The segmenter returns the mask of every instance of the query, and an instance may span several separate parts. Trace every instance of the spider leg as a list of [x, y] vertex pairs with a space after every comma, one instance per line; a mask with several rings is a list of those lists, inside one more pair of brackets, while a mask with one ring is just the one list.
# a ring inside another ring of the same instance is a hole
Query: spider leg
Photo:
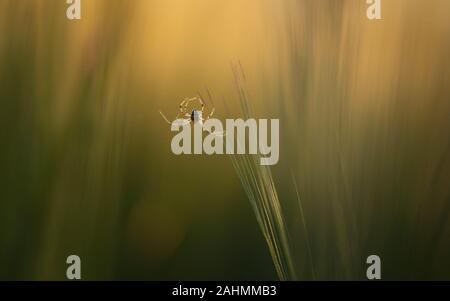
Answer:
[[178, 113], [177, 117], [181, 115], [187, 114], [186, 109], [186, 99], [185, 99], [180, 103], [179, 108], [179, 115]]
[[201, 110], [203, 113], [204, 107], [204, 103], [202, 99], [200, 98], [202, 97], [192, 97], [194, 98], [189, 98], [184, 100], [183, 102], [184, 104], [184, 108], [185, 112], [187, 112], [187, 108], [190, 103], [194, 101], [199, 101], [199, 102], [201, 105]]
[[215, 112], [215, 107], [213, 107], [209, 115], [206, 119], [210, 119], [214, 114]]
[[198, 99], [201, 104], [201, 112], [203, 113], [205, 106], [203, 101], [201, 97], [198, 98]]
[[[170, 122], [166, 116], [160, 111], [159, 112], [162, 117], [169, 125], [175, 124], [179, 123], [178, 124], [183, 126], [187, 124], [191, 121], [190, 118], [191, 117], [183, 119], [183, 122], [175, 122], [180, 119], [178, 119], [178, 114], [177, 116], [173, 122]], [[188, 117], [187, 115], [186, 117]]]
[[167, 118], [160, 110], [159, 112], [162, 117], [168, 124], [172, 124]]

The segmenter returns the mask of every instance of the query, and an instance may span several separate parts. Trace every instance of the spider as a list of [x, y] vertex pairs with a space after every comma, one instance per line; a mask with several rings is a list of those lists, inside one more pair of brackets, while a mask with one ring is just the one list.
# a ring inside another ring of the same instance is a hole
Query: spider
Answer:
[[[207, 117], [203, 119], [203, 115], [205, 107], [204, 102], [200, 96], [190, 98], [186, 98], [180, 103], [179, 108], [179, 112], [175, 118], [175, 121], [171, 122], [168, 119], [160, 110], [161, 115], [166, 122], [171, 125], [177, 122], [182, 122], [179, 124], [183, 126], [190, 123], [197, 124], [204, 126], [204, 122], [209, 119], [213, 116], [215, 112], [214, 106]], [[188, 105], [192, 102], [196, 101], [201, 105], [201, 109], [195, 108], [191, 111], [188, 111]], [[224, 135], [222, 131], [219, 133], [214, 133], [217, 135]], [[210, 129], [203, 128], [209, 132], [210, 132]]]

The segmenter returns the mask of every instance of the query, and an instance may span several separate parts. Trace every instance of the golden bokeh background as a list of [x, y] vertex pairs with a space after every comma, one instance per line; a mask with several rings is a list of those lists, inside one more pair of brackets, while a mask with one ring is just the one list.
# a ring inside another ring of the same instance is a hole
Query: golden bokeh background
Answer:
[[[210, 91], [218, 118], [236, 118], [241, 114], [233, 69], [242, 68], [250, 105], [256, 118], [280, 118], [280, 163], [272, 168], [288, 228], [297, 280], [365, 279], [366, 257], [374, 253], [382, 257], [383, 279], [450, 279], [450, 20], [450, 2], [446, 0], [382, 0], [382, 20], [370, 21], [366, 18], [366, 0], [108, 0], [82, 0], [82, 20], [70, 21], [66, 18], [67, 4], [62, 0], [0, 0], [0, 271], [0, 279], [65, 279], [66, 257], [72, 253], [81, 256], [83, 279], [103, 280], [116, 279], [184, 280], [223, 279], [277, 279], [266, 245], [241, 184], [227, 156], [174, 156], [170, 150], [171, 131], [157, 111], [175, 116], [182, 98]], [[291, 178], [292, 171], [298, 184], [306, 223], [301, 224]], [[311, 257], [306, 247], [305, 224], [308, 228]]]

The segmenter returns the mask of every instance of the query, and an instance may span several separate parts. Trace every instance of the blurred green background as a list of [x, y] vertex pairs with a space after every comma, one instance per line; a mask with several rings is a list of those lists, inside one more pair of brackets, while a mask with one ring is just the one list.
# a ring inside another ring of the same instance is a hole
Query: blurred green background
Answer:
[[[157, 111], [175, 117], [181, 99], [210, 90], [218, 118], [235, 118], [241, 114], [231, 65], [241, 64], [245, 74], [245, 87], [256, 118], [281, 118], [280, 162], [272, 170], [286, 221], [297, 279], [343, 280], [365, 279], [366, 257], [374, 253], [382, 258], [382, 279], [450, 279], [450, 20], [450, 2], [446, 0], [408, 0], [382, 1], [382, 20], [370, 21], [366, 18], [367, 1], [351, 0], [131, 0], [82, 0], [82, 20], [69, 22], [66, 17], [67, 4], [62, 0], [0, 0], [0, 280], [65, 280], [66, 256], [74, 254], [81, 256], [83, 280], [265, 280], [278, 279], [267, 247], [242, 186], [227, 156], [174, 156], [170, 150], [171, 131]], [[301, 223], [291, 172], [298, 186], [306, 223]]]

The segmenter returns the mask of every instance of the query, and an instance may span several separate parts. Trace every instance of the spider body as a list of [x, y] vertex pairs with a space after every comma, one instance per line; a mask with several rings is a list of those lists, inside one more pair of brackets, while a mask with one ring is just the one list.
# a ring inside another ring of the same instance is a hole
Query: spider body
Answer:
[[198, 124], [203, 125], [203, 122], [202, 111], [198, 110], [193, 110], [191, 113], [190, 117], [191, 121], [195, 124], [200, 123]]

